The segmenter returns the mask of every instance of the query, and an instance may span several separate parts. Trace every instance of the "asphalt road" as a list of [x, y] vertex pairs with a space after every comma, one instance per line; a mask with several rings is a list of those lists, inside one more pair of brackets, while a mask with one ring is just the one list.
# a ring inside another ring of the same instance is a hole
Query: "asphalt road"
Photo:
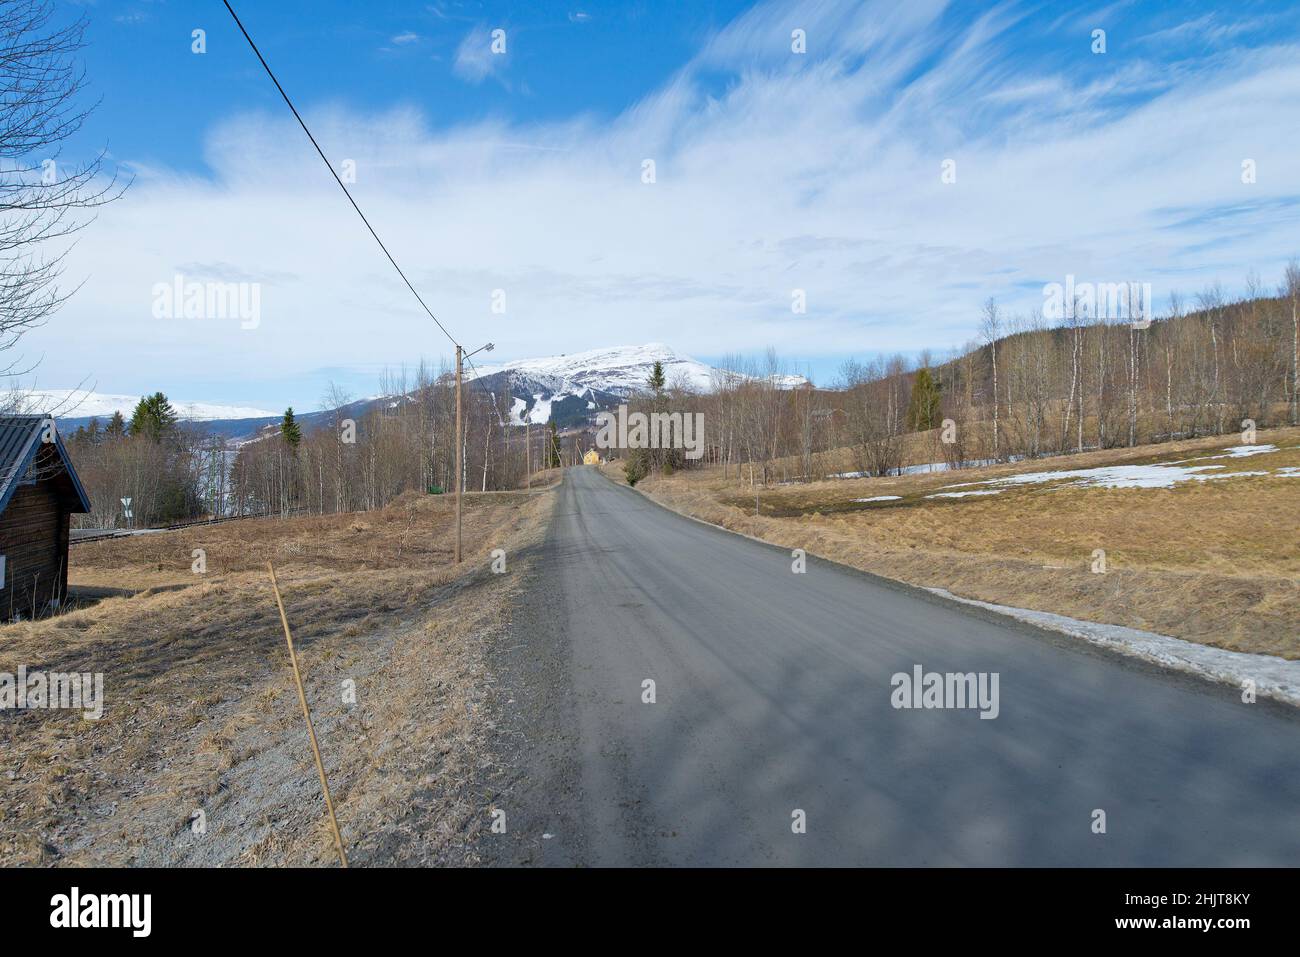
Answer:
[[[1268, 703], [1242, 704], [1237, 690], [1184, 677], [810, 558], [805, 574], [793, 574], [791, 554], [678, 516], [585, 467], [566, 474], [533, 592], [516, 628], [511, 719], [519, 772], [497, 798], [512, 825], [487, 856], [499, 863], [622, 865], [1300, 865], [1300, 723], [1289, 709]], [[892, 676], [924, 671], [999, 674], [998, 716], [983, 720], [976, 709], [895, 709]], [[644, 680], [655, 681], [655, 703], [643, 703]], [[1105, 812], [1105, 834], [1093, 833], [1097, 809]], [[792, 829], [796, 809], [805, 814], [806, 832]]]

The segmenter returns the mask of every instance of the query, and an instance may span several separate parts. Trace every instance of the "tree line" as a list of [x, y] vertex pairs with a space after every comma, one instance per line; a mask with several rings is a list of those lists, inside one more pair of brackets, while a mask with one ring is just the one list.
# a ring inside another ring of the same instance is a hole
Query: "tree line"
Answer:
[[[1166, 313], [1146, 325], [1089, 317], [1083, 309], [1059, 325], [1038, 316], [1007, 315], [993, 299], [984, 303], [979, 339], [937, 361], [928, 353], [847, 361], [830, 389], [790, 384], [787, 365], [771, 350], [759, 358], [725, 358], [707, 393], [665, 379], [661, 365], [628, 404], [632, 410], [704, 413], [705, 455], [693, 462], [675, 448], [617, 451], [632, 477], [706, 465], [720, 466], [724, 475], [753, 485], [822, 478], [844, 468], [870, 475], [896, 474], [917, 453], [949, 467], [1238, 432], [1247, 419], [1259, 428], [1297, 422], [1300, 411], [1300, 265], [1292, 262], [1273, 296], [1252, 279], [1246, 296], [1230, 301], [1219, 286], [1204, 289], [1189, 305], [1175, 295]], [[409, 380], [404, 373], [385, 377], [381, 399], [357, 403], [332, 385], [311, 428], [288, 409], [280, 423], [237, 447], [178, 418], [161, 392], [141, 399], [128, 422], [117, 414], [102, 426], [96, 420], [72, 434], [69, 448], [95, 508], [86, 525], [126, 525], [120, 499], [131, 497], [135, 525], [160, 524], [207, 516], [346, 512], [380, 508], [407, 491], [438, 494], [455, 488], [455, 398], [453, 376], [422, 363]], [[493, 394], [467, 381], [463, 398], [464, 485], [468, 491], [521, 488], [540, 470], [576, 463], [593, 444], [591, 431], [512, 423], [509, 393]]]
[[[402, 374], [384, 376], [379, 399], [356, 402], [338, 386], [330, 386], [321, 402], [324, 411], [309, 428], [290, 407], [279, 423], [238, 444], [195, 423], [183, 422], [162, 392], [141, 399], [129, 420], [117, 412], [105, 422], [96, 417], [67, 436], [68, 451], [92, 503], [92, 513], [75, 519], [87, 527], [145, 527], [213, 517], [349, 512], [380, 508], [409, 490], [438, 495], [455, 489], [455, 395], [453, 375], [421, 363], [411, 380]], [[492, 394], [467, 381], [463, 389], [464, 486], [468, 492], [512, 489], [527, 485], [529, 474], [577, 462], [586, 446], [579, 434], [561, 434], [554, 424], [511, 424], [509, 394]], [[129, 519], [121, 499], [131, 499]]]
[[[290, 408], [278, 428], [240, 447], [230, 469], [227, 507], [233, 514], [346, 512], [380, 508], [407, 491], [439, 494], [455, 488], [455, 377], [444, 367], [436, 371], [422, 362], [410, 379], [403, 373], [384, 377], [381, 400], [358, 404], [340, 388], [332, 386], [324, 397], [325, 421], [310, 429], [301, 427]], [[464, 445], [463, 486], [469, 491], [489, 491], [516, 488], [526, 483], [528, 473], [558, 461], [562, 449], [553, 427], [512, 425], [509, 413], [512, 403], [510, 395], [489, 393], [469, 380], [463, 386], [462, 441]]]
[[[729, 357], [708, 394], [693, 395], [684, 385], [647, 386], [639, 400], [645, 409], [666, 401], [675, 410], [703, 411], [709, 436], [707, 455], [695, 465], [720, 464], [724, 473], [754, 484], [822, 478], [849, 460], [856, 472], [879, 476], [899, 473], [920, 436], [930, 460], [950, 467], [1176, 440], [1285, 424], [1297, 425], [1300, 409], [1300, 263], [1289, 263], [1276, 294], [1268, 294], [1257, 276], [1248, 279], [1246, 296], [1232, 300], [1215, 284], [1188, 301], [1173, 295], [1165, 314], [1148, 322], [1090, 317], [1082, 304], [1062, 323], [1051, 323], [1040, 315], [1008, 315], [992, 298], [983, 305], [979, 338], [938, 361], [927, 351], [914, 360], [901, 355], [845, 362], [832, 388], [789, 387], [786, 366], [771, 349], [762, 358]], [[628, 465], [636, 472], [692, 466], [679, 455], [660, 455], [654, 463], [638, 453]]]
[[89, 515], [73, 517], [81, 524], [91, 527], [136, 527], [177, 522], [193, 517], [200, 509], [200, 488], [195, 469], [203, 443], [199, 433], [179, 422], [176, 412], [162, 392], [141, 398], [128, 421], [117, 411], [103, 425], [97, 417], [73, 431], [66, 441], [70, 457], [93, 507]]

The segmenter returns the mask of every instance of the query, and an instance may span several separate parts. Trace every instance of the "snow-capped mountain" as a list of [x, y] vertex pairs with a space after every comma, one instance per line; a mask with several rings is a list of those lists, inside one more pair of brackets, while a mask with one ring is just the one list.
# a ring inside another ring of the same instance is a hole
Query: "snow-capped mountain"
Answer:
[[479, 369], [480, 374], [485, 377], [502, 372], [514, 372], [517, 378], [529, 378], [550, 384], [557, 389], [566, 385], [573, 389], [587, 388], [622, 396], [644, 389], [655, 362], [662, 362], [666, 383], [680, 381], [694, 391], [706, 391], [712, 388], [714, 368], [691, 358], [680, 356], [664, 344], [653, 343], [640, 346], [612, 347], [556, 356], [521, 360]]
[[[645, 390], [655, 362], [661, 362], [667, 387], [679, 387], [698, 392], [710, 392], [723, 378], [736, 375], [679, 354], [660, 342], [642, 345], [604, 348], [550, 357], [521, 360], [477, 369], [480, 384], [498, 394], [508, 392], [512, 398], [511, 421], [523, 425], [526, 412], [532, 424], [544, 424], [555, 418], [559, 425], [577, 425], [593, 417], [597, 411], [610, 408], [634, 393]], [[803, 376], [780, 376], [777, 384], [784, 389], [805, 383]]]
[[[116, 410], [129, 420], [141, 396], [91, 392], [80, 390], [39, 389], [16, 389], [14, 397], [21, 408], [34, 413], [54, 412], [59, 418], [78, 421], [95, 417], [107, 420]], [[198, 422], [273, 417], [277, 417], [278, 413], [251, 407], [185, 400], [172, 400], [172, 405], [182, 420]]]
[[[477, 379], [469, 388], [491, 392], [502, 416], [515, 425], [543, 425], [553, 421], [561, 428], [591, 426], [597, 412], [612, 409], [634, 393], [645, 390], [655, 362], [662, 362], [666, 385], [701, 392], [711, 391], [719, 382], [736, 375], [679, 354], [661, 343], [636, 346], [614, 347], [466, 369], [467, 376]], [[129, 419], [140, 396], [65, 390], [19, 390], [18, 397], [24, 411], [54, 413], [62, 430], [69, 431], [97, 416], [103, 424], [116, 410]], [[223, 436], [234, 445], [257, 438], [279, 423], [282, 413], [227, 404], [172, 400], [180, 419], [200, 424], [210, 434]], [[341, 408], [346, 417], [359, 419], [374, 408], [394, 409], [412, 397], [400, 395], [383, 395], [357, 400]], [[306, 430], [333, 421], [335, 410], [299, 411], [297, 419]], [[785, 389], [805, 384], [803, 376], [780, 376], [776, 384]]]

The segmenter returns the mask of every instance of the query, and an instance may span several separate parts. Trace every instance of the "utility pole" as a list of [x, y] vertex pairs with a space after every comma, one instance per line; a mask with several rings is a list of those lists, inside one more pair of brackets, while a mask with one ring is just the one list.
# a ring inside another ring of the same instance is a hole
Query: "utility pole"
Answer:
[[456, 378], [455, 405], [456, 454], [455, 458], [456, 480], [455, 507], [455, 529], [454, 560], [458, 565], [462, 560], [462, 509], [463, 477], [462, 404], [463, 348], [457, 344], [455, 374]]
[[466, 355], [460, 345], [456, 345], [456, 396], [455, 400], [456, 412], [456, 453], [455, 457], [456, 471], [454, 560], [458, 565], [462, 560], [462, 498], [464, 482], [464, 445], [462, 404], [463, 359], [485, 350], [490, 352], [494, 347], [492, 342]]

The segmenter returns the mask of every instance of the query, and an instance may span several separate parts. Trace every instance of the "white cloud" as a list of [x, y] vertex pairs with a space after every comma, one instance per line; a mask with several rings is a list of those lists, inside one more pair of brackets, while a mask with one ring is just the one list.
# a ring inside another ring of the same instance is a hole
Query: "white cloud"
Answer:
[[1137, 39], [1156, 43], [1196, 41], [1207, 43], [1230, 41], [1240, 35], [1265, 29], [1274, 21], [1274, 17], [1260, 17], [1223, 24], [1214, 13], [1208, 13], [1202, 16], [1165, 29], [1158, 30]]
[[420, 36], [413, 32], [407, 31], [394, 36], [391, 38], [390, 42], [396, 45], [405, 45], [415, 43], [420, 40]]
[[503, 67], [509, 52], [494, 53], [492, 49], [493, 39], [491, 32], [486, 28], [479, 27], [472, 30], [465, 36], [458, 47], [453, 65], [453, 70], [457, 76], [476, 85], [499, 71]]
[[[760, 8], [704, 44], [698, 59], [610, 123], [586, 119], [516, 126], [494, 121], [434, 130], [418, 112], [308, 111], [307, 118], [330, 157], [357, 160], [356, 198], [434, 311], [466, 342], [493, 339], [503, 360], [655, 339], [697, 356], [774, 346], [790, 357], [958, 346], [974, 334], [980, 302], [990, 294], [1023, 311], [1040, 305], [1042, 282], [1149, 280], [1159, 302], [1174, 288], [1192, 292], [1214, 279], [1237, 285], [1252, 266], [1270, 279], [1296, 247], [1300, 51], [1285, 45], [1185, 67], [1166, 88], [1138, 68], [1089, 79], [1076, 60], [1026, 73], [1006, 68], [1007, 12], [958, 31], [937, 21], [940, 4], [887, 4], [829, 15], [827, 6]], [[240, 379], [299, 375], [344, 364], [363, 369], [446, 353], [447, 344], [403, 287], [291, 119], [277, 113], [232, 116], [210, 132], [207, 149], [211, 180], [145, 169], [125, 199], [103, 211], [72, 252], [67, 276], [90, 279], [62, 313], [24, 342], [29, 353], [45, 352], [41, 380], [56, 387], [93, 374], [107, 391], [139, 391], [146, 381], [118, 381], [128, 368]], [[260, 326], [151, 318], [151, 286], [204, 263], [263, 284]], [[462, 42], [456, 69], [470, 81], [491, 73], [485, 30]], [[790, 28], [806, 23], [810, 54], [797, 60], [788, 53]], [[1248, 187], [1239, 180], [1242, 159], [1256, 160], [1260, 181]], [[1137, 109], [1118, 109], [1116, 97], [1157, 92]], [[791, 314], [793, 289], [806, 290], [808, 314]], [[956, 159], [957, 183], [940, 183], [941, 162]], [[507, 291], [508, 313], [490, 311], [494, 289]], [[656, 161], [657, 183], [641, 183], [642, 160]], [[240, 401], [236, 385], [213, 400]]]

